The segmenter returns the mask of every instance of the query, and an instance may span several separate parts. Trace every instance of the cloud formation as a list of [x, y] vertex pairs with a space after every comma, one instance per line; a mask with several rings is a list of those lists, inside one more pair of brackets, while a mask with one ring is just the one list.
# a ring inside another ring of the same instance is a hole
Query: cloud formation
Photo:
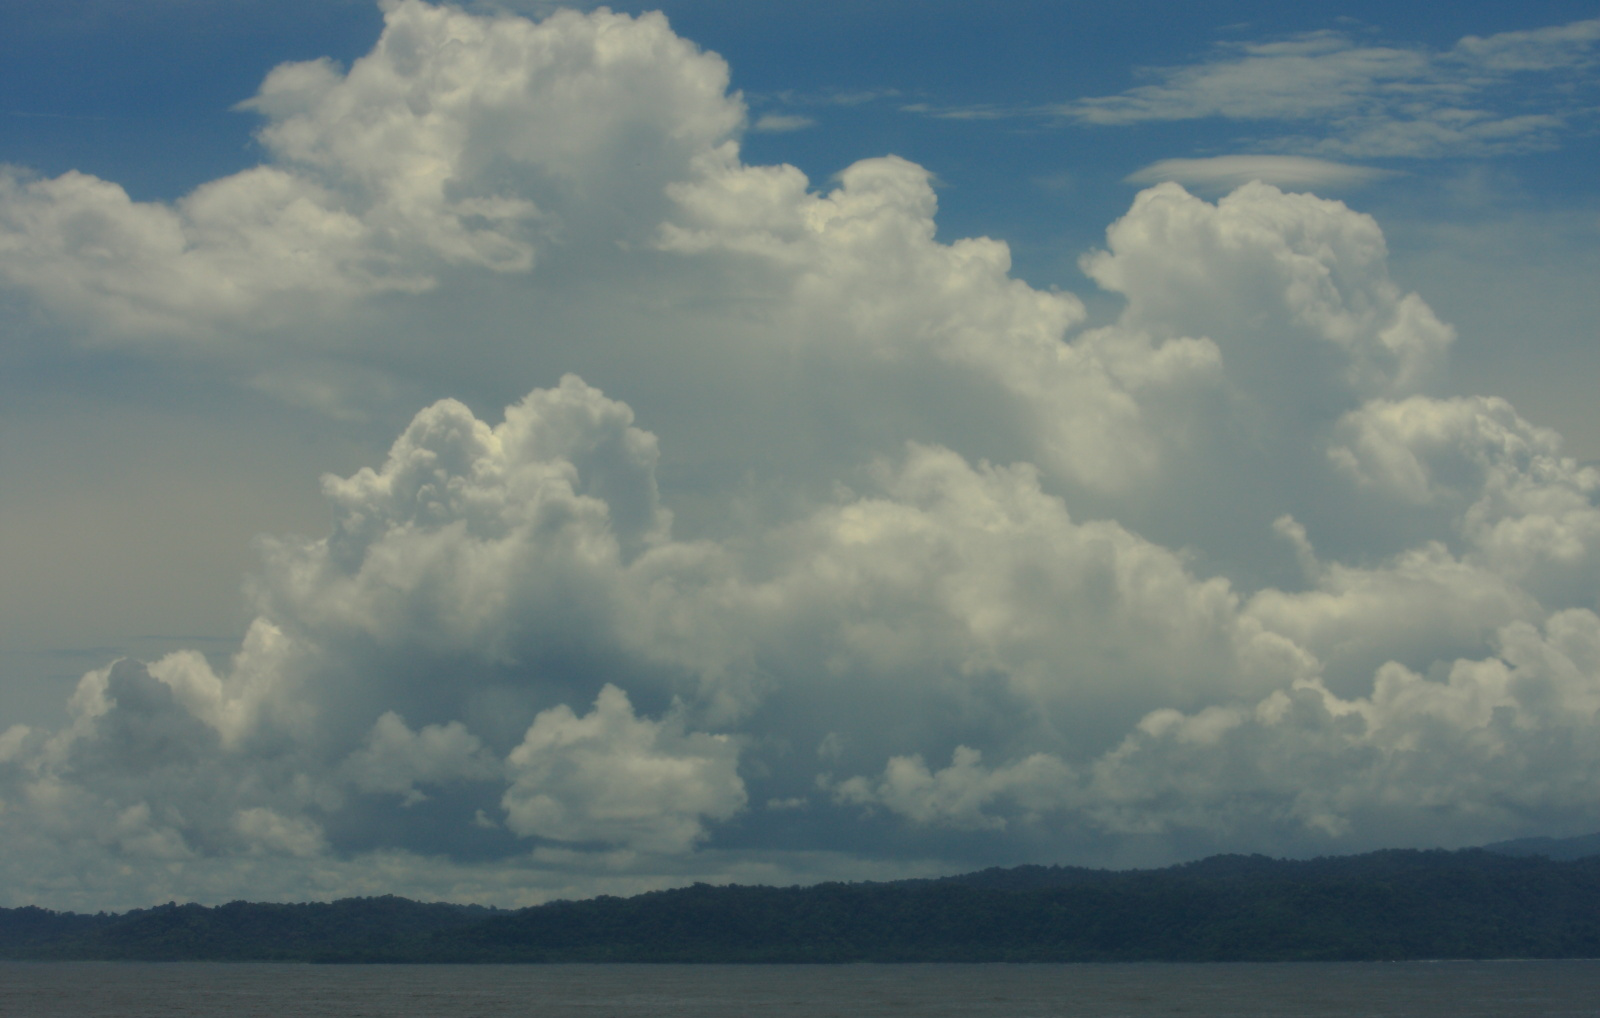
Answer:
[[[1560, 131], [1592, 115], [1592, 103], [1579, 98], [1600, 43], [1600, 19], [1541, 29], [1464, 38], [1444, 52], [1363, 44], [1344, 32], [1319, 31], [1276, 41], [1226, 44], [1200, 64], [1148, 70], [1153, 81], [1117, 95], [1087, 98], [1061, 105], [1055, 112], [1084, 124], [1114, 125], [1213, 118], [1315, 125], [1297, 146], [1307, 153], [1359, 158], [1386, 157], [1420, 158], [1534, 151], [1553, 146]], [[1507, 93], [1542, 86], [1543, 112], [1527, 113], [1504, 101]]]
[[325, 59], [279, 66], [242, 107], [266, 118], [257, 135], [271, 162], [204, 185], [174, 205], [132, 201], [120, 186], [78, 172], [41, 180], [11, 171], [0, 179], [0, 275], [102, 342], [215, 342], [254, 332], [313, 304], [429, 290], [452, 267], [525, 274], [549, 245], [623, 240], [659, 216], [661, 184], [685, 175], [689, 161], [742, 124], [743, 106], [727, 94], [727, 65], [671, 33], [664, 17], [559, 11], [539, 23], [511, 17], [478, 17], [450, 8], [403, 1], [386, 9], [384, 33], [372, 51], [344, 71]]
[[656, 722], [635, 718], [626, 694], [609, 683], [601, 691], [591, 714], [580, 718], [563, 704], [540, 713], [507, 761], [512, 780], [503, 797], [507, 825], [519, 835], [564, 841], [619, 844], [645, 851], [684, 852], [707, 836], [702, 820], [727, 820], [744, 808], [746, 795], [737, 770], [738, 747], [729, 737], [697, 733], [685, 735], [675, 718]]
[[[226, 663], [189, 651], [91, 670], [77, 686], [65, 727], [0, 732], [0, 867], [13, 900], [96, 907], [196, 898], [386, 892], [509, 902], [705, 879], [885, 875], [1024, 861], [1167, 860], [1210, 849], [1317, 852], [1566, 832], [1599, 824], [1600, 476], [1503, 400], [1440, 389], [1454, 330], [1390, 279], [1382, 229], [1344, 204], [1251, 181], [1211, 203], [1168, 181], [1142, 192], [1081, 266], [1123, 309], [1091, 323], [1079, 298], [1012, 278], [1007, 245], [989, 238], [940, 239], [930, 171], [894, 155], [857, 161], [824, 190], [795, 168], [744, 163], [737, 142], [746, 114], [720, 59], [675, 36], [662, 17], [559, 12], [538, 23], [401, 1], [372, 52], [345, 71], [320, 61], [279, 67], [252, 101], [271, 161], [168, 204], [131, 202], [117, 185], [80, 174], [8, 177], [0, 195], [0, 278], [35, 319], [73, 327], [39, 336], [171, 365], [237, 358], [247, 382], [291, 398], [317, 384], [331, 413], [353, 398], [329, 365], [362, 366], [400, 395], [428, 392], [381, 461], [321, 483], [332, 521], [324, 536], [262, 538], [248, 636]], [[1426, 75], [1444, 56], [1381, 52], [1318, 36], [1193, 72], [1211, 81], [1308, 60], [1360, 83]], [[1551, 34], [1462, 41], [1459, 58], [1497, 73], [1588, 58], [1583, 25]], [[1171, 82], [1097, 107], [1103, 118], [1157, 115]], [[473, 404], [509, 374], [524, 395], [493, 417]], [[1355, 84], [1295, 116], [1335, 117]], [[1206, 109], [1255, 110], [1231, 91]]]
[[1229, 191], [1248, 183], [1259, 181], [1286, 189], [1339, 189], [1359, 186], [1389, 175], [1388, 171], [1298, 156], [1236, 155], [1194, 159], [1164, 159], [1140, 169], [1126, 178], [1129, 183], [1150, 184], [1171, 181], [1206, 192]]

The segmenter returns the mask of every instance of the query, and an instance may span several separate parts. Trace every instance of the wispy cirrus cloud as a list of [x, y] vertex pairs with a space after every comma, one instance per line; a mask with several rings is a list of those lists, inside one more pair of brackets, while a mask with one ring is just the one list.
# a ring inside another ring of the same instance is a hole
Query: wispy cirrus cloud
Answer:
[[1600, 18], [1534, 30], [1465, 37], [1448, 50], [1365, 45], [1344, 32], [1320, 31], [1273, 41], [1224, 44], [1199, 63], [1147, 70], [1151, 82], [1117, 94], [1076, 100], [1053, 107], [1052, 113], [1079, 124], [1109, 126], [1215, 118], [1306, 125], [1286, 146], [1308, 153], [1354, 157], [1434, 157], [1538, 150], [1556, 145], [1558, 132], [1592, 115], [1592, 103], [1582, 98], [1600, 49]]
[[1467, 36], [1458, 42], [1453, 52], [1496, 72], [1543, 71], [1559, 69], [1593, 69], [1600, 60], [1597, 50], [1600, 45], [1600, 19], [1591, 19], [1560, 26], [1551, 26], [1539, 29], [1501, 33], [1486, 37]]
[[1593, 119], [1596, 108], [1592, 71], [1600, 60], [1600, 18], [1531, 30], [1465, 37], [1446, 50], [1364, 44], [1347, 32], [1325, 30], [1265, 41], [1224, 43], [1197, 63], [1142, 70], [1149, 82], [1119, 93], [1044, 104], [943, 103], [927, 98], [901, 104], [901, 111], [950, 121], [1028, 119], [1095, 127], [1113, 127], [1212, 119], [1287, 126], [1289, 131], [1240, 140], [1239, 147], [1311, 157], [1362, 158], [1432, 158], [1493, 155], [1544, 150], [1558, 146], [1561, 133]]
[[1391, 171], [1300, 156], [1258, 155], [1246, 154], [1193, 159], [1168, 159], [1157, 161], [1129, 175], [1126, 182], [1144, 185], [1173, 181], [1201, 191], [1227, 191], [1255, 180], [1288, 189], [1346, 188], [1360, 186], [1391, 175]]
[[817, 113], [826, 109], [868, 107], [905, 100], [905, 93], [895, 88], [850, 89], [833, 89], [805, 92], [789, 89], [776, 92], [747, 94], [743, 97], [760, 111], [750, 124], [750, 130], [757, 133], [787, 133], [815, 127], [819, 122]]
[[817, 121], [812, 117], [794, 114], [766, 113], [756, 119], [751, 129], [757, 132], [770, 133], [782, 133], [806, 129], [816, 125]]

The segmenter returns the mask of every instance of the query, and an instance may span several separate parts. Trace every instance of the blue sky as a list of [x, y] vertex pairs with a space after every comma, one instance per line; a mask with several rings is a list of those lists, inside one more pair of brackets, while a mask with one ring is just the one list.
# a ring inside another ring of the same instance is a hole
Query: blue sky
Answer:
[[0, 20], [0, 825], [8, 899], [93, 908], [187, 898], [398, 893], [505, 902], [684, 882], [890, 876], [1030, 861], [1149, 865], [1221, 850], [1301, 854], [1590, 831], [1599, 776], [1600, 428], [1591, 393], [1600, 371], [1600, 199], [1595, 182], [1600, 22], [1585, 4], [1297, 7], [1262, 3], [681, 3], [587, 7], [156, 0], [138, 5], [24, 0]]

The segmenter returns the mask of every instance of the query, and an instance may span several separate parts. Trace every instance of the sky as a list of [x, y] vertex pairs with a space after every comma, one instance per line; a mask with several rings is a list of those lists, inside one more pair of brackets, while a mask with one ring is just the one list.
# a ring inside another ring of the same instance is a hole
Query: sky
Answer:
[[1584, 3], [1421, 4], [780, 2], [577, 5], [341, 0], [20, 0], [0, 17], [0, 904], [112, 910], [175, 900], [322, 900], [369, 893], [510, 905], [689, 884], [888, 879], [1028, 863], [1154, 867], [1225, 851], [1300, 857], [1396, 847], [1451, 847], [1600, 830], [1600, 331], [1600, 18]]

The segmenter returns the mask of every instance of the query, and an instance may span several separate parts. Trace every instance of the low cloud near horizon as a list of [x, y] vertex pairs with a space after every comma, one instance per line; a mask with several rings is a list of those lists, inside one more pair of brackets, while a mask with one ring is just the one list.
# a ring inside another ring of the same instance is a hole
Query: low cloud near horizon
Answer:
[[[561, 11], [537, 22], [399, 0], [372, 52], [345, 68], [323, 60], [279, 66], [252, 100], [268, 161], [167, 203], [133, 201], [119, 184], [83, 173], [0, 175], [0, 275], [8, 315], [44, 343], [204, 372], [332, 420], [366, 419], [411, 399], [387, 457], [320, 483], [332, 525], [322, 534], [260, 538], [247, 637], [225, 660], [191, 651], [104, 663], [81, 678], [62, 727], [0, 724], [0, 844], [5, 903], [105, 909], [176, 899], [298, 899], [381, 893], [511, 904], [704, 880], [778, 883], [918, 875], [1015, 862], [1158, 864], [1224, 850], [1306, 855], [1600, 829], [1600, 476], [1504, 399], [1447, 390], [1453, 327], [1390, 278], [1381, 225], [1339, 202], [1274, 187], [1355, 184], [1367, 170], [1312, 159], [1169, 160], [1080, 265], [1123, 309], [1096, 323], [1077, 296], [1015, 279], [1004, 242], [939, 237], [931, 170], [894, 155], [866, 158], [820, 186], [792, 166], [746, 164], [738, 144], [750, 118], [722, 60], [674, 34], [664, 17]], [[1084, 116], [1164, 117], [1167, 84]], [[1241, 186], [1210, 202], [1174, 183]], [[1343, 41], [1297, 42], [1308, 53], [1355, 54]], [[503, 408], [484, 401], [510, 379], [520, 395]]]

